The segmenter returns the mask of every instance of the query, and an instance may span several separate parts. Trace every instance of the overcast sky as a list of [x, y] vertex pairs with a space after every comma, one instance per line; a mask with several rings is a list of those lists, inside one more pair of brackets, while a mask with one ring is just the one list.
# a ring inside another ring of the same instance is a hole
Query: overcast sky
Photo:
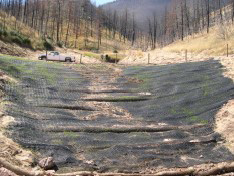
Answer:
[[97, 5], [101, 5], [109, 2], [116, 1], [114, 0], [93, 0], [91, 1], [96, 2]]

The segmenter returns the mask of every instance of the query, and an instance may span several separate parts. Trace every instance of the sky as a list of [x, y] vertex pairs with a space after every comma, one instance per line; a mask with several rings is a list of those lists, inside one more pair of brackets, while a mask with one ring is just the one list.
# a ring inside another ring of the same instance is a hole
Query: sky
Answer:
[[115, 0], [93, 0], [91, 1], [96, 2], [97, 6], [110, 2], [113, 2]]

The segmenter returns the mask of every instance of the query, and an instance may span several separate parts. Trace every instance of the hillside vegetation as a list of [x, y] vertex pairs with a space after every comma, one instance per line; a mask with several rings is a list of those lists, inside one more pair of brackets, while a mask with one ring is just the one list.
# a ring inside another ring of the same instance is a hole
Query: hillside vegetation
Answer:
[[[0, 5], [0, 40], [4, 42], [0, 44], [2, 48], [7, 48], [11, 49], [14, 45], [35, 51], [36, 50], [53, 50], [57, 47], [66, 48], [71, 48], [77, 50], [83, 50], [84, 55], [100, 58], [100, 54], [96, 54], [123, 50], [128, 49], [130, 45], [128, 40], [123, 40], [122, 35], [116, 30], [114, 30], [116, 37], [113, 37], [111, 30], [105, 22], [106, 18], [104, 13], [88, 1], [81, 0], [75, 1], [63, 1], [59, 0], [55, 1], [47, 1], [43, 0], [37, 1], [14, 1], [10, 0]], [[53, 9], [56, 7], [55, 2], [59, 3], [59, 8]], [[12, 44], [6, 47], [7, 43]]]
[[[30, 49], [39, 50], [45, 49], [46, 44], [43, 42], [45, 42], [41, 36], [33, 29], [19, 21], [14, 17], [12, 16], [7, 15], [5, 12], [1, 11], [0, 14], [0, 27], [1, 25], [0, 32], [0, 39], [6, 43], [14, 43], [19, 45], [20, 46], [25, 47]], [[16, 26], [17, 24], [17, 28]]]
[[155, 12], [159, 21], [165, 13], [166, 8], [171, 2], [171, 0], [116, 0], [116, 1], [103, 5], [103, 7], [106, 11], [107, 10], [115, 11], [120, 14], [125, 14], [126, 10], [128, 10], [129, 15], [134, 14], [136, 20], [138, 24], [138, 25], [141, 29], [142, 30], [146, 32], [148, 31], [148, 20], [146, 19], [151, 18], [151, 17]]
[[225, 6], [222, 8], [217, 10], [210, 13], [210, 21], [213, 21], [210, 25], [211, 27], [204, 29], [197, 33], [193, 33], [190, 35], [188, 35], [181, 40], [177, 40], [163, 48], [165, 51], [181, 53], [187, 50], [190, 53], [207, 55], [212, 56], [220, 56], [230, 54], [234, 54], [234, 2], [233, 0], [233, 5], [229, 5]]
[[209, 33], [204, 32], [196, 35], [187, 37], [184, 41], [179, 40], [163, 48], [166, 51], [175, 52], [180, 53], [185, 51], [186, 50], [191, 53], [197, 54], [214, 55], [222, 56], [227, 54], [227, 46], [228, 48], [228, 53], [230, 54], [234, 54], [234, 26], [232, 25], [227, 25], [221, 26], [220, 25], [212, 27]]

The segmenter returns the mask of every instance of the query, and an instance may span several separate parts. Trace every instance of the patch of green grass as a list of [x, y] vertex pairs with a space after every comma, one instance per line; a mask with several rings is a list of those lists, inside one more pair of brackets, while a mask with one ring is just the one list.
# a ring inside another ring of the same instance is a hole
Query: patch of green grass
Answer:
[[143, 68], [142, 66], [132, 66], [128, 68], [131, 70], [139, 70]]
[[204, 96], [208, 96], [211, 91], [211, 90], [208, 86], [204, 86], [206, 87], [203, 87], [203, 94]]
[[3, 59], [7, 62], [9, 62], [13, 60], [19, 60], [27, 62], [35, 62], [33, 63], [42, 62], [38, 60], [32, 60], [29, 58], [25, 58], [16, 56], [12, 56], [3, 54], [0, 54], [0, 56], [1, 56], [4, 57], [2, 59], [0, 58], [1, 61]]
[[[2, 70], [13, 77], [17, 79], [21, 77], [18, 75], [25, 74], [33, 76], [30, 78], [35, 79], [39, 78], [37, 77], [39, 76], [45, 78], [50, 84], [54, 84], [59, 73], [52, 72], [48, 69], [47, 65], [49, 64], [55, 66], [53, 67], [58, 67], [62, 66], [58, 63], [48, 62], [34, 61], [24, 58], [7, 56], [3, 56], [2, 59], [0, 56], [0, 69]], [[32, 69], [31, 67], [32, 65]]]
[[174, 107], [170, 109], [170, 113], [174, 115], [178, 115], [179, 114], [178, 110]]
[[132, 77], [140, 81], [139, 85], [139, 89], [143, 91], [147, 91], [151, 90], [151, 83], [152, 81], [150, 77], [150, 74], [146, 73], [140, 73], [142, 74], [137, 74]]
[[212, 90], [210, 84], [212, 84], [212, 82], [209, 76], [207, 75], [202, 78], [202, 79], [204, 82], [202, 90], [203, 92], [203, 96], [208, 96], [211, 92]]
[[68, 131], [65, 131], [63, 132], [64, 136], [68, 137], [75, 138], [78, 136], [77, 133]]
[[201, 124], [205, 124], [203, 125], [208, 124], [208, 120], [201, 119], [200, 117], [196, 116], [192, 116], [188, 118], [187, 121], [192, 122], [196, 122]]
[[184, 107], [183, 109], [182, 107], [182, 112], [184, 115], [191, 116], [194, 114], [196, 114], [191, 110], [189, 109]]
[[101, 59], [101, 55], [99, 54], [94, 53], [90, 52], [85, 52], [84, 55], [85, 56], [92, 58]]
[[191, 122], [193, 122], [203, 124], [208, 124], [208, 120], [205, 120], [195, 115], [195, 112], [190, 109], [186, 108], [185, 107], [181, 109], [174, 107], [172, 109], [171, 107], [170, 113], [174, 115], [183, 115], [187, 116], [187, 117], [186, 121]]
[[56, 80], [58, 73], [52, 72], [46, 67], [40, 66], [38, 66], [35, 71], [41, 76], [45, 78], [48, 82], [50, 84], [54, 84]]

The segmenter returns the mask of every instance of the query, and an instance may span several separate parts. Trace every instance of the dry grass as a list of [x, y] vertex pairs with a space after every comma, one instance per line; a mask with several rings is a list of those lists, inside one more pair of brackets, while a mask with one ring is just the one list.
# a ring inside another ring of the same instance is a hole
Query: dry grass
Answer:
[[234, 43], [234, 26], [229, 24], [225, 24], [221, 25], [218, 25], [212, 28], [211, 29], [209, 34], [205, 33], [205, 32], [201, 34], [191, 37], [186, 38], [184, 41], [178, 41], [164, 48], [165, 51], [172, 52], [176, 52], [178, 53], [183, 51], [187, 49], [189, 53], [196, 53], [194, 54], [202, 53], [208, 55], [217, 55], [219, 56], [226, 55], [227, 51], [227, 44], [229, 44], [229, 52], [230, 54], [234, 54], [234, 47], [233, 49]]
[[[31, 42], [32, 46], [35, 50], [40, 50], [44, 49], [44, 42], [42, 38], [39, 33], [35, 30], [19, 21], [17, 21], [15, 17], [9, 16], [4, 12], [0, 11], [0, 26], [2, 29], [5, 23], [5, 30], [8, 32], [13, 31], [18, 32], [27, 38], [29, 38]], [[73, 48], [78, 50], [87, 51], [98, 51], [97, 35], [96, 31], [94, 29], [89, 29], [89, 33], [88, 34], [89, 36], [86, 40], [85, 35], [87, 29], [84, 28], [84, 22], [82, 22], [80, 28], [81, 31], [77, 40], [74, 31], [70, 30], [69, 32], [68, 39], [66, 46], [68, 48]], [[118, 32], [115, 39], [112, 39], [112, 36], [109, 36], [109, 33], [107, 34], [105, 29], [103, 29], [102, 34], [102, 43], [99, 49], [99, 52], [103, 53], [108, 52], [112, 52], [115, 50], [124, 50], [128, 49], [130, 45], [129, 44], [128, 42], [125, 43], [118, 38]], [[67, 29], [67, 25], [64, 25], [62, 31], [60, 38], [62, 42], [60, 43], [65, 46], [66, 37]], [[55, 40], [49, 42], [56, 46], [56, 42]], [[92, 30], [93, 32], [93, 37], [90, 37], [90, 31]], [[49, 25], [48, 30], [48, 31], [52, 31]], [[86, 47], [85, 44], [85, 39], [86, 41]], [[76, 49], [75, 46], [75, 42], [76, 44]], [[49, 24], [51, 23], [50, 21]]]
[[19, 21], [17, 21], [15, 17], [9, 16], [4, 12], [0, 11], [0, 23], [2, 26], [3, 28], [4, 24], [4, 20], [5, 22], [5, 27], [6, 31], [14, 31], [18, 32], [24, 36], [30, 39], [32, 44], [32, 47], [35, 49], [43, 49], [43, 43], [42, 39], [36, 31], [28, 26]]

